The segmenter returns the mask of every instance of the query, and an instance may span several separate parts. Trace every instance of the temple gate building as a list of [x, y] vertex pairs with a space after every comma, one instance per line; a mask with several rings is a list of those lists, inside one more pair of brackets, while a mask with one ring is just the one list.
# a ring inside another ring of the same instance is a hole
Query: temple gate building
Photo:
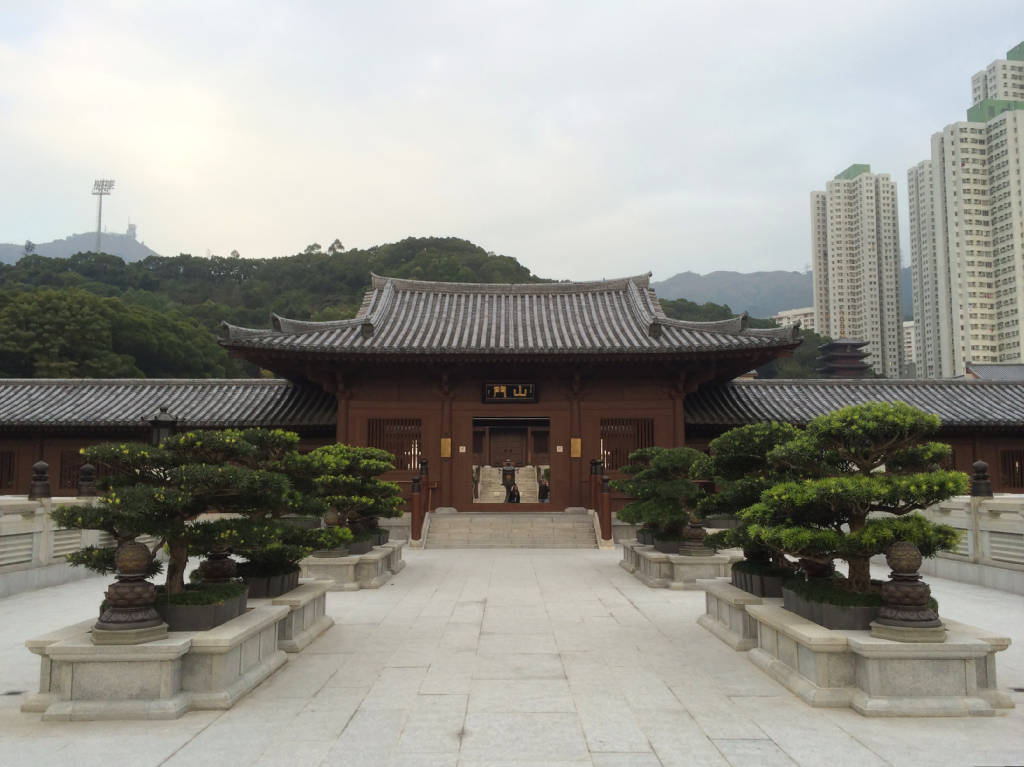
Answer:
[[[814, 417], [853, 403], [902, 400], [942, 418], [941, 439], [953, 445], [955, 467], [968, 472], [974, 460], [987, 460], [996, 492], [1024, 492], [1024, 383], [981, 380], [732, 380], [799, 345], [798, 328], [750, 329], [744, 317], [706, 324], [666, 318], [645, 276], [595, 282], [501, 285], [424, 282], [375, 276], [355, 319], [312, 323], [273, 316], [270, 330], [227, 326], [226, 348], [281, 377], [277, 379], [193, 380], [0, 379], [0, 493], [26, 493], [34, 461], [48, 462], [54, 495], [74, 494], [83, 447], [100, 441], [149, 440], [149, 419], [164, 406], [182, 428], [277, 427], [298, 431], [306, 449], [336, 441], [379, 447], [393, 454], [397, 468], [390, 476], [407, 491], [423, 460], [428, 468], [429, 508], [450, 507], [460, 510], [559, 510], [576, 506], [591, 507], [590, 461], [598, 460], [612, 476], [638, 447], [687, 445], [703, 450], [712, 438], [736, 426], [772, 419], [803, 425]], [[516, 469], [521, 503], [506, 505], [498, 467], [507, 463]]]

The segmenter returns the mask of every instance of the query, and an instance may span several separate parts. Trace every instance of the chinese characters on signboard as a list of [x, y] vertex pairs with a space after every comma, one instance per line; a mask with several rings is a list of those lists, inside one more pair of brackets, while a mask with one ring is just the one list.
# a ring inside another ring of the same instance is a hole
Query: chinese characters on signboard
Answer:
[[531, 403], [537, 401], [536, 384], [532, 383], [485, 383], [483, 399], [484, 403], [499, 403], [522, 402]]

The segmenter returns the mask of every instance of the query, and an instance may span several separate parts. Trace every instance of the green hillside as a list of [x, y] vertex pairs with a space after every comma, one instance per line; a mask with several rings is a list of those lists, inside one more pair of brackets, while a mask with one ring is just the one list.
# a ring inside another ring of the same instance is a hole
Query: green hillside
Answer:
[[[371, 282], [370, 273], [435, 281], [513, 283], [544, 281], [511, 257], [497, 255], [459, 238], [412, 238], [366, 249], [346, 250], [337, 241], [325, 250], [317, 243], [292, 256], [262, 260], [233, 257], [149, 257], [131, 264], [108, 254], [80, 253], [64, 259], [31, 254], [12, 265], [0, 264], [0, 318], [6, 337], [0, 340], [0, 377], [212, 377], [257, 375], [259, 371], [229, 357], [217, 342], [222, 321], [250, 327], [268, 327], [271, 312], [297, 319], [328, 320], [353, 316]], [[714, 320], [735, 315], [728, 306], [677, 300], [663, 302], [667, 315], [683, 319]], [[789, 360], [767, 366], [762, 375], [813, 375], [813, 367]], [[751, 320], [751, 326], [771, 327], [771, 320]], [[802, 347], [797, 356], [819, 344], [816, 338]]]

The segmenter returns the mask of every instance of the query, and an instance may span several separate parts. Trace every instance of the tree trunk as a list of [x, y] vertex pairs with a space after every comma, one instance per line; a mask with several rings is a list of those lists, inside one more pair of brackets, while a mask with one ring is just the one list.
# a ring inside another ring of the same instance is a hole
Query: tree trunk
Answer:
[[186, 542], [173, 540], [168, 543], [170, 555], [167, 567], [165, 584], [168, 595], [178, 594], [184, 592], [184, 574], [188, 557], [188, 546]]
[[870, 590], [870, 561], [868, 557], [850, 557], [847, 559], [849, 567], [848, 577], [853, 591], [857, 593], [868, 593]]

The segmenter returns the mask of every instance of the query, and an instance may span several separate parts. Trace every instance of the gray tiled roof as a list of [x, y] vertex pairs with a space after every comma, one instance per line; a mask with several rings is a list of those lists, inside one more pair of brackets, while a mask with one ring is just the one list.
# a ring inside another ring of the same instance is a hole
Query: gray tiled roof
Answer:
[[461, 354], [484, 353], [521, 354], [670, 353], [792, 347], [798, 343], [796, 327], [761, 330], [746, 329], [746, 315], [723, 321], [706, 323], [680, 321], [666, 317], [649, 283], [649, 275], [582, 283], [486, 284], [428, 282], [373, 276], [373, 283], [355, 319], [326, 322], [297, 321], [273, 315], [273, 329], [263, 330], [224, 325], [229, 336], [223, 343], [230, 348], [322, 353], [379, 354]]
[[333, 427], [336, 417], [336, 400], [321, 390], [281, 380], [224, 379], [0, 379], [0, 429], [37, 428], [80, 428], [119, 429], [148, 428], [148, 420], [163, 405], [178, 419], [180, 428], [219, 428], [257, 426], [296, 429]]
[[968, 377], [972, 375], [978, 379], [996, 381], [1024, 381], [1024, 364], [1018, 363], [970, 363], [966, 365]]
[[[35, 429], [118, 429], [147, 428], [147, 420], [163, 405], [187, 428], [265, 426], [329, 432], [335, 427], [336, 399], [318, 389], [281, 380], [235, 379], [228, 380], [136, 379], [0, 379], [0, 430]], [[688, 426], [721, 428], [768, 420], [805, 424], [814, 417], [848, 405], [879, 401], [903, 401], [939, 416], [947, 428], [1012, 428], [1024, 431], [1024, 383], [959, 380], [934, 381], [846, 380], [809, 379], [805, 380], [740, 380], [704, 387], [686, 398], [685, 415]]]
[[820, 415], [852, 404], [901, 401], [939, 416], [946, 428], [969, 427], [1024, 428], [1024, 383], [957, 380], [861, 380], [808, 379], [804, 380], [737, 380], [725, 384], [705, 387], [687, 397], [685, 405], [685, 420], [688, 425], [717, 427], [740, 425], [769, 420], [783, 421], [801, 425]]

